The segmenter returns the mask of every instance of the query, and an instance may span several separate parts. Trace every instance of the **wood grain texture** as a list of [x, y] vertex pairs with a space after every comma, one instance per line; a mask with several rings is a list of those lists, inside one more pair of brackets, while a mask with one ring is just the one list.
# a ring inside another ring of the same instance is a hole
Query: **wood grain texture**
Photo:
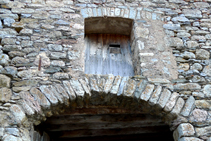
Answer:
[[[108, 34], [88, 34], [85, 39], [86, 43], [86, 52], [85, 69], [85, 73], [88, 74], [112, 74], [115, 76], [119, 75], [120, 76], [133, 76], [134, 74], [133, 66], [131, 58], [131, 53], [129, 40], [129, 36], [122, 35]], [[120, 53], [114, 53], [110, 52], [109, 44], [116, 44], [120, 45]]]

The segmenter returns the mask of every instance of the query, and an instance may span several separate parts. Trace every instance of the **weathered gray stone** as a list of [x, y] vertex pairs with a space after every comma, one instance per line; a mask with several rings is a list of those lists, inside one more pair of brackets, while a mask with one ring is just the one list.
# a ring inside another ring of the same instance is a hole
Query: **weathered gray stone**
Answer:
[[12, 95], [12, 93], [11, 89], [9, 89], [5, 87], [1, 88], [0, 89], [0, 102], [8, 102], [10, 99]]
[[12, 13], [25, 14], [29, 14], [34, 13], [34, 9], [27, 8], [21, 9], [23, 8], [12, 8]]
[[164, 108], [164, 111], [169, 112], [171, 111], [176, 103], [177, 100], [179, 96], [179, 94], [175, 92], [171, 95], [171, 97]]
[[3, 141], [19, 141], [21, 139], [12, 135], [6, 135], [3, 137]]
[[63, 49], [61, 45], [53, 44], [48, 44], [48, 47], [50, 51], [62, 51], [62, 49]]
[[189, 18], [202, 18], [202, 15], [200, 10], [194, 9], [183, 9], [182, 11], [185, 16]]
[[195, 123], [196, 122], [205, 122], [207, 119], [208, 114], [207, 111], [199, 109], [194, 109], [192, 113], [192, 115]]
[[195, 63], [193, 64], [191, 69], [192, 69], [195, 70], [193, 69], [200, 71], [201, 71], [203, 67], [202, 66], [202, 65], [198, 63]]
[[5, 130], [8, 134], [16, 136], [19, 136], [19, 130], [16, 128], [5, 128]]
[[11, 113], [13, 114], [14, 118], [18, 124], [22, 124], [27, 118], [25, 114], [19, 105], [13, 104], [10, 108]]
[[180, 91], [183, 90], [200, 90], [201, 88], [201, 86], [199, 84], [195, 83], [176, 83], [178, 84], [174, 85], [174, 90]]
[[196, 59], [203, 60], [208, 60], [210, 57], [210, 53], [207, 51], [203, 49], [197, 49], [196, 52]]
[[33, 41], [23, 40], [21, 42], [21, 47], [31, 47], [33, 45]]
[[204, 93], [206, 97], [211, 97], [211, 85], [210, 84], [206, 84], [208, 85], [205, 85], [203, 89], [203, 93]]
[[6, 26], [10, 27], [15, 21], [13, 18], [6, 18], [3, 20], [3, 24]]
[[104, 87], [104, 91], [106, 94], [110, 92], [112, 85], [113, 85], [114, 77], [113, 75], [109, 74]]
[[50, 60], [47, 56], [45, 52], [41, 52], [40, 54], [36, 56], [36, 58], [34, 62], [34, 64], [38, 66], [40, 61], [39, 61], [41, 58], [41, 64], [39, 64], [43, 67], [47, 67], [50, 66]]
[[5, 38], [1, 40], [1, 44], [4, 45], [14, 45], [16, 43], [16, 39], [14, 38]]
[[121, 81], [122, 78], [120, 76], [116, 76], [114, 81], [113, 84], [113, 85], [110, 91], [111, 94], [117, 94], [117, 92], [118, 92]]
[[8, 55], [6, 54], [0, 54], [0, 65], [4, 65], [5, 66], [6, 64], [7, 66], [10, 60]]
[[30, 62], [29, 59], [22, 57], [14, 57], [11, 61], [11, 63], [15, 65], [22, 64], [28, 64]]
[[25, 29], [25, 28], [21, 30], [19, 34], [22, 35], [32, 35], [33, 34], [33, 30], [31, 29]]
[[198, 137], [201, 136], [207, 136], [211, 134], [211, 126], [208, 126], [204, 127], [198, 127], [200, 128], [195, 127], [196, 134]]
[[27, 91], [31, 89], [31, 86], [24, 86], [26, 87], [23, 86], [21, 87], [12, 87], [12, 90], [17, 93], [21, 92], [22, 91]]
[[185, 16], [180, 16], [172, 18], [172, 21], [175, 22], [189, 22], [189, 18], [188, 20]]
[[58, 60], [54, 60], [51, 62], [51, 66], [58, 67], [64, 67], [65, 66], [65, 62]]
[[30, 92], [33, 97], [37, 100], [40, 106], [44, 109], [50, 109], [51, 104], [50, 103], [48, 100], [37, 88], [33, 87], [34, 88], [31, 88]]
[[0, 29], [2, 29], [3, 28], [2, 23], [0, 20]]
[[196, 108], [205, 109], [211, 110], [211, 100], [196, 100], [195, 103]]
[[193, 35], [192, 37], [191, 35], [191, 40], [196, 41], [202, 42], [206, 42], [206, 40], [205, 36], [197, 35]]
[[170, 46], [173, 47], [180, 47], [184, 46], [183, 43], [182, 39], [181, 39], [177, 37], [173, 38], [170, 38], [169, 43]]
[[35, 80], [24, 80], [22, 81], [15, 82], [14, 81], [13, 86], [19, 87], [20, 86], [36, 86], [38, 82]]
[[160, 83], [165, 84], [170, 83], [170, 81], [166, 79], [160, 78], [148, 78], [148, 81], [152, 83]]
[[194, 5], [198, 8], [206, 8], [210, 6], [207, 2], [194, 2]]
[[63, 98], [63, 96], [59, 93], [58, 92], [56, 88], [52, 85], [48, 85], [50, 86], [48, 87], [50, 91], [54, 94], [54, 96], [58, 99], [59, 103], [63, 104], [64, 103]]
[[149, 29], [148, 28], [138, 27], [137, 27], [135, 31], [137, 33], [135, 33], [137, 37], [139, 37], [147, 39], [149, 35]]
[[182, 55], [181, 53], [181, 57], [183, 57], [185, 59], [195, 59], [196, 57], [194, 53], [185, 51]]
[[4, 128], [2, 127], [0, 127], [0, 138], [1, 140], [4, 134]]
[[186, 32], [179, 32], [178, 34], [177, 32], [177, 37], [182, 38], [188, 38], [192, 35]]
[[[119, 89], [117, 95], [118, 96], [122, 95], [124, 90], [125, 85], [126, 85], [129, 78], [130, 77], [122, 77], [121, 84], [120, 82]], [[135, 94], [135, 96], [136, 96], [136, 95]]]
[[52, 91], [51, 92], [47, 85], [43, 85], [38, 88], [41, 90], [41, 91], [51, 103], [53, 106], [57, 105], [58, 104], [58, 100], [55, 96]]
[[21, 104], [24, 111], [25, 111], [26, 115], [31, 116], [35, 114], [35, 113], [34, 109], [31, 108], [25, 100], [21, 100]]
[[130, 78], [127, 82], [126, 87], [125, 85], [123, 95], [129, 97], [133, 97], [134, 96], [134, 92], [136, 87], [136, 83], [135, 80], [131, 79]]
[[9, 89], [10, 85], [11, 79], [5, 75], [1, 74], [0, 75], [0, 87], [8, 87]]
[[51, 52], [50, 57], [52, 59], [62, 59], [66, 58], [67, 54], [66, 53], [56, 52]]
[[74, 90], [77, 97], [84, 97], [85, 92], [84, 91], [81, 85], [78, 80], [71, 79], [70, 82], [73, 89]]
[[76, 98], [76, 96], [74, 90], [73, 90], [69, 81], [63, 81], [63, 86], [64, 84], [65, 89], [67, 92], [70, 98], [70, 100], [75, 100]]
[[[8, 37], [14, 37], [18, 34], [14, 29], [8, 28], [4, 28], [0, 30], [0, 39]], [[2, 16], [2, 15], [1, 14], [1, 16]]]
[[57, 72], [53, 74], [53, 78], [61, 80], [69, 79], [69, 77], [68, 73], [58, 72]]
[[18, 15], [16, 14], [1, 14], [1, 19], [4, 19], [9, 18], [17, 20], [18, 19]]
[[59, 84], [55, 84], [54, 86], [59, 94], [62, 95], [62, 102], [63, 100], [65, 104], [68, 105], [69, 105], [69, 97], [67, 93], [63, 87], [61, 87], [63, 86]]
[[[87, 95], [91, 96], [90, 88], [86, 81], [82, 79], [79, 79], [79, 81], [81, 84], [86, 94], [89, 94]], [[107, 82], [107, 84], [108, 84], [108, 83]], [[105, 88], [105, 87], [104, 86], [104, 88]]]
[[168, 101], [171, 96], [171, 92], [167, 89], [164, 89], [159, 99], [157, 105], [158, 103], [159, 107], [164, 108], [164, 107]]
[[69, 26], [71, 24], [68, 22], [63, 20], [59, 20], [55, 22], [55, 25], [62, 25]]
[[188, 136], [193, 136], [195, 133], [194, 127], [190, 124], [188, 123], [183, 123], [181, 124], [180, 124], [174, 132], [173, 134], [174, 138], [174, 140], [177, 140], [181, 138], [181, 137]]
[[202, 72], [208, 76], [211, 76], [211, 60], [209, 60], [208, 63], [208, 65], [204, 67], [203, 71]]
[[179, 97], [176, 103], [176, 104], [173, 109], [170, 113], [174, 115], [179, 115], [180, 112], [183, 107], [183, 106], [185, 103], [185, 101], [181, 98]]
[[193, 96], [190, 96], [186, 102], [186, 103], [182, 111], [181, 110], [181, 115], [185, 116], [189, 116], [190, 112], [194, 109], [192, 108], [195, 108], [195, 100]]
[[6, 51], [21, 51], [22, 47], [19, 45], [4, 45], [4, 46], [3, 50]]
[[80, 51], [78, 50], [74, 50], [72, 51], [68, 51], [67, 55], [68, 57], [68, 59], [73, 60], [75, 60], [79, 58], [80, 56]]
[[179, 30], [180, 28], [180, 24], [165, 24], [164, 23], [163, 28], [170, 30]]
[[154, 85], [148, 84], [147, 85], [145, 89], [142, 93], [140, 97], [141, 100], [148, 101], [151, 96], [152, 93], [154, 89]]
[[154, 91], [150, 99], [149, 100], [149, 104], [151, 105], [155, 105], [157, 102], [160, 96], [162, 90], [162, 86], [158, 85]]

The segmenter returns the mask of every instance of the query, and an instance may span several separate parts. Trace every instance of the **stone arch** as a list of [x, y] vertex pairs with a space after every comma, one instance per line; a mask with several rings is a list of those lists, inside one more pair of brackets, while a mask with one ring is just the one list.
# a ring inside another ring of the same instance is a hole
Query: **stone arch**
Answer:
[[15, 104], [11, 106], [10, 110], [20, 128], [24, 127], [28, 128], [30, 127], [26, 127], [31, 124], [37, 125], [48, 117], [59, 114], [64, 110], [69, 107], [73, 108], [80, 108], [87, 107], [91, 105], [98, 106], [102, 105], [104, 106], [119, 107], [127, 109], [136, 110], [140, 111], [154, 115], [164, 118], [165, 122], [170, 125], [173, 120], [179, 115], [183, 108], [185, 101], [181, 98], [179, 98], [179, 94], [172, 92], [172, 86], [169, 81], [163, 82], [159, 82], [156, 80], [151, 79], [147, 79], [143, 77], [123, 77], [110, 75], [106, 76], [94, 75], [87, 75], [87, 76], [78, 80], [74, 79], [67, 80], [60, 84], [46, 85], [42, 85], [38, 87], [34, 87], [29, 91], [25, 91], [20, 93], [21, 101], [18, 106]]
[[[146, 109], [144, 109], [150, 113], [154, 113], [161, 116], [167, 117], [167, 121], [171, 121], [178, 115], [188, 116], [192, 110], [195, 102], [193, 96], [189, 96], [186, 105], [184, 100], [173, 91], [182, 90], [200, 90], [201, 86], [195, 83], [179, 84], [173, 86], [170, 80], [174, 79], [178, 76], [176, 70], [171, 51], [166, 44], [154, 36], [149, 27], [153, 27], [154, 24], [150, 25], [150, 22], [155, 23], [159, 25], [156, 30], [157, 25], [153, 29], [157, 35], [165, 39], [163, 31], [159, 31], [163, 24], [163, 19], [160, 12], [157, 13], [146, 8], [117, 8], [100, 7], [98, 8], [92, 8], [82, 9], [81, 12], [84, 18], [101, 17], [105, 18], [110, 17], [128, 18], [135, 21], [131, 35], [131, 43], [134, 53], [134, 63], [137, 67], [136, 72], [137, 75], [131, 78], [121, 78], [110, 76], [89, 76], [85, 77], [81, 76], [81, 79], [70, 82], [69, 77], [63, 74], [53, 77], [56, 79], [62, 77], [67, 80], [59, 84], [51, 86], [46, 81], [45, 85], [41, 84], [28, 91], [28, 88], [20, 93], [20, 98], [16, 95], [12, 97], [19, 102], [11, 100], [9, 104], [2, 107], [10, 112], [4, 112], [7, 114], [12, 113], [8, 122], [13, 119], [19, 128], [20, 126], [23, 136], [23, 140], [29, 139], [29, 135], [28, 131], [30, 123], [38, 124], [47, 117], [58, 113], [64, 108], [63, 104], [68, 107], [72, 106], [73, 107], [77, 105], [84, 106], [84, 102], [90, 102], [97, 105], [95, 99], [100, 99], [99, 101], [107, 102], [109, 98], [105, 96], [111, 96], [110, 100], [111, 100], [113, 105], [122, 103], [117, 101], [119, 93], [123, 100], [123, 102], [129, 101], [130, 102], [134, 100], [135, 103], [143, 104]], [[103, 91], [107, 82], [110, 83], [107, 78], [113, 78], [111, 89], [117, 89], [117, 87], [122, 90], [122, 94], [118, 92], [111, 95], [111, 90], [108, 95]], [[193, 131], [190, 135], [185, 133], [175, 133], [178, 137], [189, 136], [193, 136], [195, 133], [194, 128]], [[20, 35], [32, 35], [33, 30], [24, 30], [20, 32]], [[11, 91], [3, 87], [2, 91], [8, 94], [9, 98], [11, 95]], [[60, 20], [57, 24], [65, 25], [69, 23]], [[148, 47], [154, 44], [148, 44], [155, 41], [159, 42], [152, 48]], [[155, 55], [162, 56], [160, 60], [156, 60]], [[156, 71], [153, 71], [150, 65], [155, 65]], [[136, 89], [140, 89], [140, 93], [135, 95]], [[167, 98], [169, 101], [164, 100], [160, 101], [162, 97]], [[182, 46], [184, 42], [177, 38]], [[182, 130], [183, 126], [182, 124], [177, 128]], [[13, 140], [17, 140], [17, 138], [11, 135]], [[0, 133], [4, 132], [4, 128], [0, 128], [1, 132]], [[157, 69], [156, 66], [160, 66], [161, 70]], [[19, 34], [15, 32], [13, 37]], [[46, 65], [50, 65], [49, 59]], [[193, 15], [190, 10], [190, 17]], [[175, 26], [166, 24], [165, 26]], [[157, 65], [152, 63], [157, 61]], [[191, 127], [192, 131], [192, 126], [185, 124], [187, 126]], [[31, 96], [36, 97], [36, 99], [32, 98]], [[178, 26], [173, 27], [179, 29]], [[99, 96], [103, 96], [101, 100]], [[153, 98], [157, 99], [153, 102]], [[127, 85], [129, 83], [134, 85]], [[143, 19], [138, 17], [144, 17]], [[42, 113], [41, 109], [44, 109]], [[44, 54], [43, 56], [47, 58]]]

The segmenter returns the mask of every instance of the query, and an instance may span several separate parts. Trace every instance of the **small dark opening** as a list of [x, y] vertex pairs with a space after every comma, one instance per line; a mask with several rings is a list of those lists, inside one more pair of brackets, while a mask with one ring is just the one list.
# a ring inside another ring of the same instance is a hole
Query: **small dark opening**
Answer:
[[111, 47], [120, 48], [120, 44], [110, 44], [109, 47]]
[[110, 43], [109, 48], [110, 53], [117, 54], [121, 54], [120, 44], [111, 44]]

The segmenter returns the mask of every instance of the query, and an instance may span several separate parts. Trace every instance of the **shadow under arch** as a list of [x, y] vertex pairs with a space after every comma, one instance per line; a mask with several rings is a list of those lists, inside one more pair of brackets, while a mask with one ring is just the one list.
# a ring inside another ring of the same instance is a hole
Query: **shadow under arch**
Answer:
[[[43, 85], [36, 89], [41, 94], [45, 96], [50, 103], [49, 107], [42, 107], [42, 111], [38, 112], [43, 114], [43, 119], [47, 118], [47, 122], [42, 122], [40, 126], [36, 126], [35, 129], [46, 131], [50, 136], [52, 138], [60, 140], [64, 139], [65, 140], [76, 139], [76, 137], [86, 137], [85, 135], [91, 137], [90, 139], [98, 138], [98, 136], [106, 136], [106, 134], [113, 135], [108, 137], [116, 138], [115, 134], [124, 135], [128, 132], [128, 136], [130, 139], [130, 135], [136, 135], [140, 137], [139, 134], [143, 131], [147, 134], [141, 135], [151, 137], [153, 132], [155, 136], [162, 135], [162, 131], [165, 131], [164, 134], [170, 133], [172, 138], [172, 132], [169, 131], [169, 125], [177, 116], [176, 108], [178, 104], [171, 106], [168, 100], [175, 96], [165, 84], [159, 84], [159, 85], [151, 83], [148, 79], [139, 77], [124, 77], [109, 75], [105, 76], [97, 75], [88, 75], [84, 78], [78, 80], [74, 79], [63, 81], [63, 84], [51, 85], [52, 86]], [[35, 118], [40, 121], [39, 117], [35, 114], [32, 122], [36, 123]], [[38, 132], [34, 132], [34, 137], [39, 137]], [[38, 99], [39, 105], [44, 105]], [[127, 122], [129, 121], [135, 121], [128, 124]], [[109, 129], [110, 125], [114, 129]], [[34, 94], [32, 90], [31, 92], [32, 96]], [[70, 97], [68, 100], [66, 96]]]

